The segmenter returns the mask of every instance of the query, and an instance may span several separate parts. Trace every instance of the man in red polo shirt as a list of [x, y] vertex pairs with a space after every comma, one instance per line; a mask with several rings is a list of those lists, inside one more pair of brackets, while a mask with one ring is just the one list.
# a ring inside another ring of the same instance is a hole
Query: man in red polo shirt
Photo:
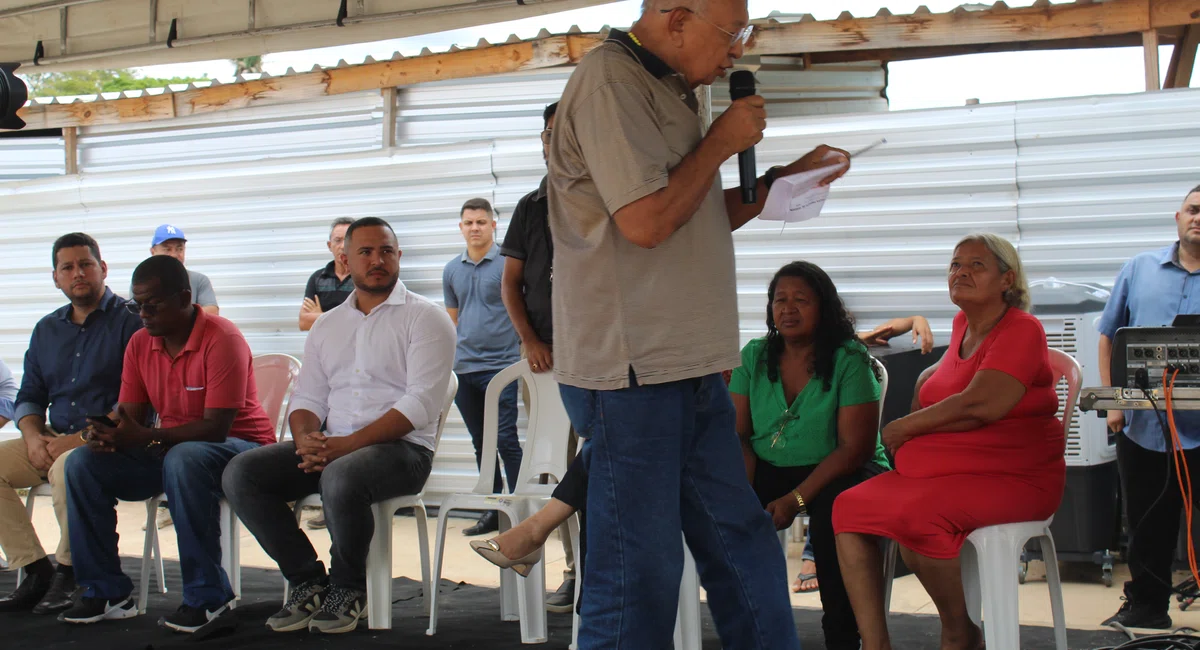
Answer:
[[[222, 472], [229, 461], [239, 453], [274, 441], [274, 430], [258, 400], [249, 346], [235, 325], [220, 316], [208, 314], [193, 303], [187, 272], [181, 262], [169, 256], [155, 256], [142, 262], [133, 273], [133, 300], [128, 306], [139, 313], [146, 328], [133, 336], [126, 349], [115, 428], [95, 419], [89, 445], [72, 453], [67, 462], [68, 518], [78, 584], [86, 590], [78, 603], [61, 617], [68, 623], [90, 623], [136, 616], [132, 582], [121, 570], [117, 545], [115, 500], [141, 501], [165, 492], [176, 529], [184, 585], [183, 602], [176, 612], [160, 620], [161, 625], [180, 632], [193, 632], [223, 612], [234, 595], [221, 564], [219, 508]], [[142, 426], [150, 407], [160, 416], [157, 429]]]

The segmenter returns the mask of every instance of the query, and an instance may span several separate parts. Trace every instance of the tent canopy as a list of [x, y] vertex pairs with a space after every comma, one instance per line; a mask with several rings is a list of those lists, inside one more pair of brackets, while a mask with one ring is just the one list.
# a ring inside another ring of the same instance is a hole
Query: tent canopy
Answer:
[[251, 56], [268, 53], [405, 37], [518, 19], [606, 3], [611, 0], [48, 0], [0, 0], [0, 61], [20, 61], [26, 72], [46, 72], [76, 69], [116, 68]]

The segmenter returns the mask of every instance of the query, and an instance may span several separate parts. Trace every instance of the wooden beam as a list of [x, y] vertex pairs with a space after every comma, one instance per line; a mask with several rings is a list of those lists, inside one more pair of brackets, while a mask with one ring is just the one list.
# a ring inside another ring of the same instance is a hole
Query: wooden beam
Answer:
[[382, 148], [386, 150], [394, 147], [396, 143], [396, 107], [397, 91], [395, 87], [391, 86], [381, 89], [382, 107]]
[[1185, 88], [1190, 86], [1191, 77], [1195, 64], [1197, 49], [1200, 44], [1200, 25], [1190, 25], [1185, 28], [1182, 38], [1174, 45], [1166, 76], [1166, 88]]
[[973, 44], [1006, 43], [1087, 38], [1144, 32], [1150, 29], [1200, 23], [1200, 0], [1111, 0], [1106, 2], [1078, 2], [1071, 4], [1052, 4], [1043, 1], [1029, 7], [1009, 8], [1002, 3], [982, 11], [958, 10], [938, 15], [926, 12], [894, 16], [884, 12], [868, 18], [845, 17], [830, 21], [805, 21], [764, 25], [757, 32], [752, 54], [812, 53], [861, 50], [886, 50], [915, 47], [953, 47]]
[[55, 128], [149, 121], [249, 107], [284, 103], [331, 95], [442, 80], [482, 76], [572, 64], [600, 41], [599, 35], [570, 35], [383, 62], [276, 77], [269, 77], [233, 84], [220, 84], [179, 92], [102, 101], [27, 106], [18, 112], [32, 129]]
[[972, 44], [952, 46], [897, 48], [881, 50], [858, 50], [815, 53], [811, 55], [812, 64], [848, 63], [852, 62], [875, 61], [891, 62], [985, 53], [1021, 51], [1040, 51], [1070, 49], [1125, 47], [1140, 47], [1142, 43], [1142, 35], [1137, 33], [1082, 39], [1073, 39], [1008, 43], [982, 44]]
[[62, 129], [64, 138], [65, 168], [65, 174], [69, 175], [78, 173], [78, 132], [76, 127], [67, 127]]
[[1143, 49], [1145, 72], [1145, 91], [1154, 91], [1160, 89], [1160, 75], [1158, 47], [1159, 43], [1157, 29], [1150, 29], [1143, 32]]

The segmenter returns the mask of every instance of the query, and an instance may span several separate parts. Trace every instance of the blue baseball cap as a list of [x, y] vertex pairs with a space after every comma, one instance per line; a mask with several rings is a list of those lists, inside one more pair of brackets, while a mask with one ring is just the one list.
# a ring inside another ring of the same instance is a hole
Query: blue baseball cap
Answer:
[[178, 239], [186, 242], [187, 240], [182, 229], [172, 225], [164, 224], [156, 228], [152, 241], [152, 247], [157, 246], [168, 240]]

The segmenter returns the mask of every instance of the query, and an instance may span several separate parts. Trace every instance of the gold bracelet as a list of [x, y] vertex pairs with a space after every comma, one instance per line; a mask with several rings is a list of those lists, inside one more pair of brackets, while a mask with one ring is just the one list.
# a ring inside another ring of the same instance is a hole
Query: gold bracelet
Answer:
[[802, 514], [806, 513], [806, 506], [805, 502], [803, 498], [798, 491], [794, 489], [792, 493], [795, 497], [799, 507], [799, 512]]

